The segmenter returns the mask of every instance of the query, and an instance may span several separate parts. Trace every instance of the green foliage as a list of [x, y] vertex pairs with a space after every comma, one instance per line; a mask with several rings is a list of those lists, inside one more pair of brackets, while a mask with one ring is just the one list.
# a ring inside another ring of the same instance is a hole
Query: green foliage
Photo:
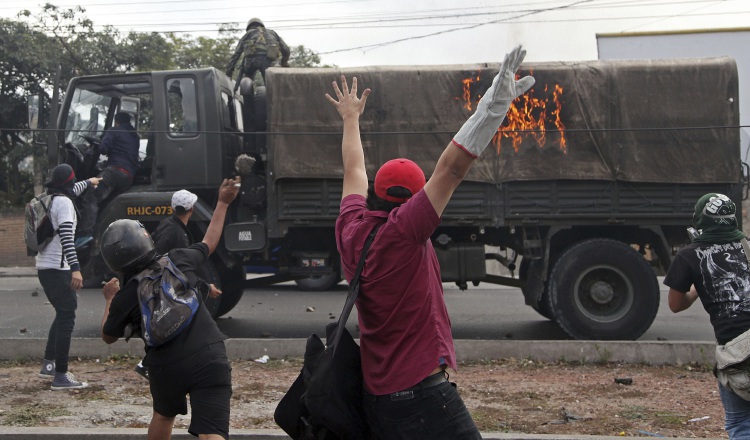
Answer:
[[331, 65], [321, 65], [320, 56], [314, 51], [302, 45], [297, 45], [299, 46], [290, 47], [290, 56], [289, 63], [290, 67], [336, 67]]
[[215, 67], [222, 71], [227, 63], [232, 52], [236, 39], [225, 36], [215, 39], [204, 37], [193, 38], [189, 36], [187, 37], [180, 37], [173, 34], [168, 34], [167, 38], [173, 49], [173, 57], [174, 69], [185, 69]]
[[[128, 72], [213, 67], [223, 71], [242, 35], [241, 31], [230, 25], [221, 25], [218, 38], [183, 36], [171, 34], [129, 32], [125, 35], [111, 25], [96, 31], [93, 21], [86, 17], [84, 8], [79, 6], [66, 9], [47, 3], [42, 8], [41, 14], [34, 15], [28, 10], [21, 11], [15, 20], [0, 19], [0, 208], [23, 205], [33, 194], [43, 180], [41, 174], [47, 167], [45, 146], [33, 144], [28, 127], [26, 102], [29, 95], [44, 94], [46, 103], [52, 101], [54, 74], [60, 66], [62, 93], [70, 79], [76, 76]], [[293, 48], [289, 64], [294, 67], [322, 67], [317, 53], [301, 45]], [[34, 157], [33, 168], [27, 161], [28, 157]]]
[[23, 169], [22, 162], [28, 156], [42, 153], [39, 148], [35, 148], [28, 142], [29, 134], [21, 130], [27, 126], [26, 94], [38, 93], [49, 87], [48, 73], [52, 68], [51, 55], [54, 51], [55, 44], [45, 44], [49, 39], [42, 33], [34, 30], [24, 23], [8, 20], [0, 20], [0, 159], [0, 208], [22, 205], [34, 190], [31, 174]]

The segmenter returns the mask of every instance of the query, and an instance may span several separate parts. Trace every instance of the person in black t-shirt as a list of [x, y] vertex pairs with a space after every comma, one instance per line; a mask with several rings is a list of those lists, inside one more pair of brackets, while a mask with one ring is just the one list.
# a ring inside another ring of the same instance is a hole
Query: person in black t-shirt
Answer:
[[[693, 219], [693, 226], [700, 232], [693, 242], [679, 251], [670, 266], [663, 283], [669, 287], [668, 301], [670, 309], [675, 313], [688, 309], [698, 298], [708, 313], [718, 345], [724, 345], [750, 330], [750, 265], [743, 247], [744, 235], [738, 228], [735, 204], [724, 194], [710, 193], [701, 197], [696, 204]], [[750, 439], [750, 403], [719, 382], [718, 386], [725, 413], [725, 428], [731, 439]]]
[[[174, 214], [171, 216], [162, 220], [152, 234], [157, 253], [161, 255], [166, 254], [171, 250], [178, 248], [186, 248], [194, 243], [194, 238], [187, 225], [193, 213], [193, 208], [198, 198], [198, 196], [184, 189], [175, 192], [172, 197], [171, 204]], [[215, 286], [216, 276], [206, 265], [202, 265], [197, 271], [198, 277], [205, 282], [206, 290], [211, 298], [216, 298], [222, 294], [221, 290]]]
[[[191, 420], [188, 431], [203, 440], [216, 440], [228, 438], [231, 393], [231, 367], [227, 358], [224, 341], [226, 337], [219, 329], [204, 306], [202, 302], [191, 323], [172, 340], [161, 346], [153, 348], [146, 346], [146, 355], [143, 361], [149, 372], [149, 381], [153, 402], [153, 413], [148, 432], [149, 440], [170, 439], [176, 414], [187, 414], [186, 396], [190, 394]], [[133, 220], [124, 219], [113, 222], [102, 236], [101, 253], [108, 266], [124, 280], [122, 290], [116, 277], [112, 279], [102, 289], [106, 301], [101, 331], [103, 340], [110, 344], [127, 335], [129, 329], [134, 334], [142, 337], [140, 308], [138, 299], [136, 275], [156, 261], [157, 251], [151, 238], [141, 224]], [[235, 198], [239, 190], [239, 178], [224, 180], [219, 190], [218, 202], [202, 242], [180, 249], [173, 249], [168, 254], [173, 263], [183, 272], [193, 286], [197, 281], [196, 269], [200, 267], [217, 246], [221, 235], [228, 206]]]
[[[158, 255], [163, 255], [174, 249], [188, 247], [194, 243], [194, 238], [187, 225], [193, 213], [193, 207], [198, 198], [195, 194], [183, 189], [175, 192], [172, 197], [171, 204], [174, 214], [162, 220], [151, 235]], [[215, 284], [216, 276], [205, 264], [197, 268], [198, 282], [203, 284], [203, 289], [197, 289], [212, 298], [216, 298], [223, 293]], [[148, 379], [148, 371], [141, 360], [135, 367], [135, 372]], [[204, 295], [204, 301], [208, 298]]]

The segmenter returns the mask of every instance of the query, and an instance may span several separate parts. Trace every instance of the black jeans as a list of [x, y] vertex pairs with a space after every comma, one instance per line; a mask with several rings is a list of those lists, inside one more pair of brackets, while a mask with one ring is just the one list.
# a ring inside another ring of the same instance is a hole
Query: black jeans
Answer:
[[82, 210], [76, 235], [79, 237], [89, 236], [93, 236], [93, 232], [96, 222], [100, 205], [106, 200], [126, 191], [132, 186], [133, 176], [131, 176], [124, 171], [116, 168], [107, 167], [98, 175], [102, 180], [96, 188], [91, 188], [86, 191], [82, 198]]
[[47, 297], [55, 311], [55, 317], [51, 325], [45, 350], [44, 358], [48, 360], [54, 360], [56, 372], [64, 373], [68, 371], [68, 361], [72, 335], [75, 323], [75, 312], [77, 308], [77, 298], [75, 290], [71, 286], [72, 273], [68, 270], [44, 269], [38, 271], [38, 277]]
[[376, 396], [364, 392], [364, 408], [370, 428], [378, 440], [459, 440], [464, 439], [481, 440], [481, 436], [477, 428], [456, 389], [456, 384], [449, 382], [444, 382], [433, 387], [411, 391], [407, 393], [396, 393], [389, 395]]

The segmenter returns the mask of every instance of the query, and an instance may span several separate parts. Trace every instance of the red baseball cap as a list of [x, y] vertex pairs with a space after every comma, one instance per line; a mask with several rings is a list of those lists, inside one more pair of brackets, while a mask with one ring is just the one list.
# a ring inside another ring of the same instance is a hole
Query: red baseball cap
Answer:
[[395, 187], [403, 187], [410, 191], [412, 196], [424, 187], [426, 180], [424, 173], [418, 165], [412, 161], [407, 159], [400, 158], [391, 160], [381, 166], [376, 175], [374, 185], [375, 192], [378, 197], [390, 202], [402, 203], [408, 200], [409, 197], [404, 198], [391, 196], [387, 194], [388, 189]]

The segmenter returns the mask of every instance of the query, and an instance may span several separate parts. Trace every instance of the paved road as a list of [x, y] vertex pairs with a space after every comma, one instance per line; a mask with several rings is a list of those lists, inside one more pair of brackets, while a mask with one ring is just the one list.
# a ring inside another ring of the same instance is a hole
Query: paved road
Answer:
[[[342, 284], [328, 292], [301, 292], [291, 283], [258, 290], [246, 290], [245, 295], [236, 308], [219, 320], [219, 327], [231, 338], [305, 338], [312, 332], [323, 333], [324, 325], [340, 312], [346, 293], [346, 286]], [[567, 339], [556, 326], [523, 304], [523, 297], [519, 289], [501, 286], [481, 285], [462, 292], [453, 285], [445, 284], [446, 298], [453, 325], [454, 337], [458, 339], [485, 339], [546, 340]], [[45, 338], [54, 313], [35, 277], [0, 277], [0, 338], [24, 337]], [[667, 309], [666, 289], [662, 289], [661, 307], [656, 321], [640, 340], [645, 341], [669, 340], [674, 341], [714, 341], [713, 333], [706, 313], [699, 304], [680, 314], [673, 314]], [[74, 337], [98, 337], [103, 302], [100, 291], [95, 289], [84, 289], [79, 294], [79, 306]], [[353, 327], [356, 322], [355, 311], [350, 319], [349, 327]]]

